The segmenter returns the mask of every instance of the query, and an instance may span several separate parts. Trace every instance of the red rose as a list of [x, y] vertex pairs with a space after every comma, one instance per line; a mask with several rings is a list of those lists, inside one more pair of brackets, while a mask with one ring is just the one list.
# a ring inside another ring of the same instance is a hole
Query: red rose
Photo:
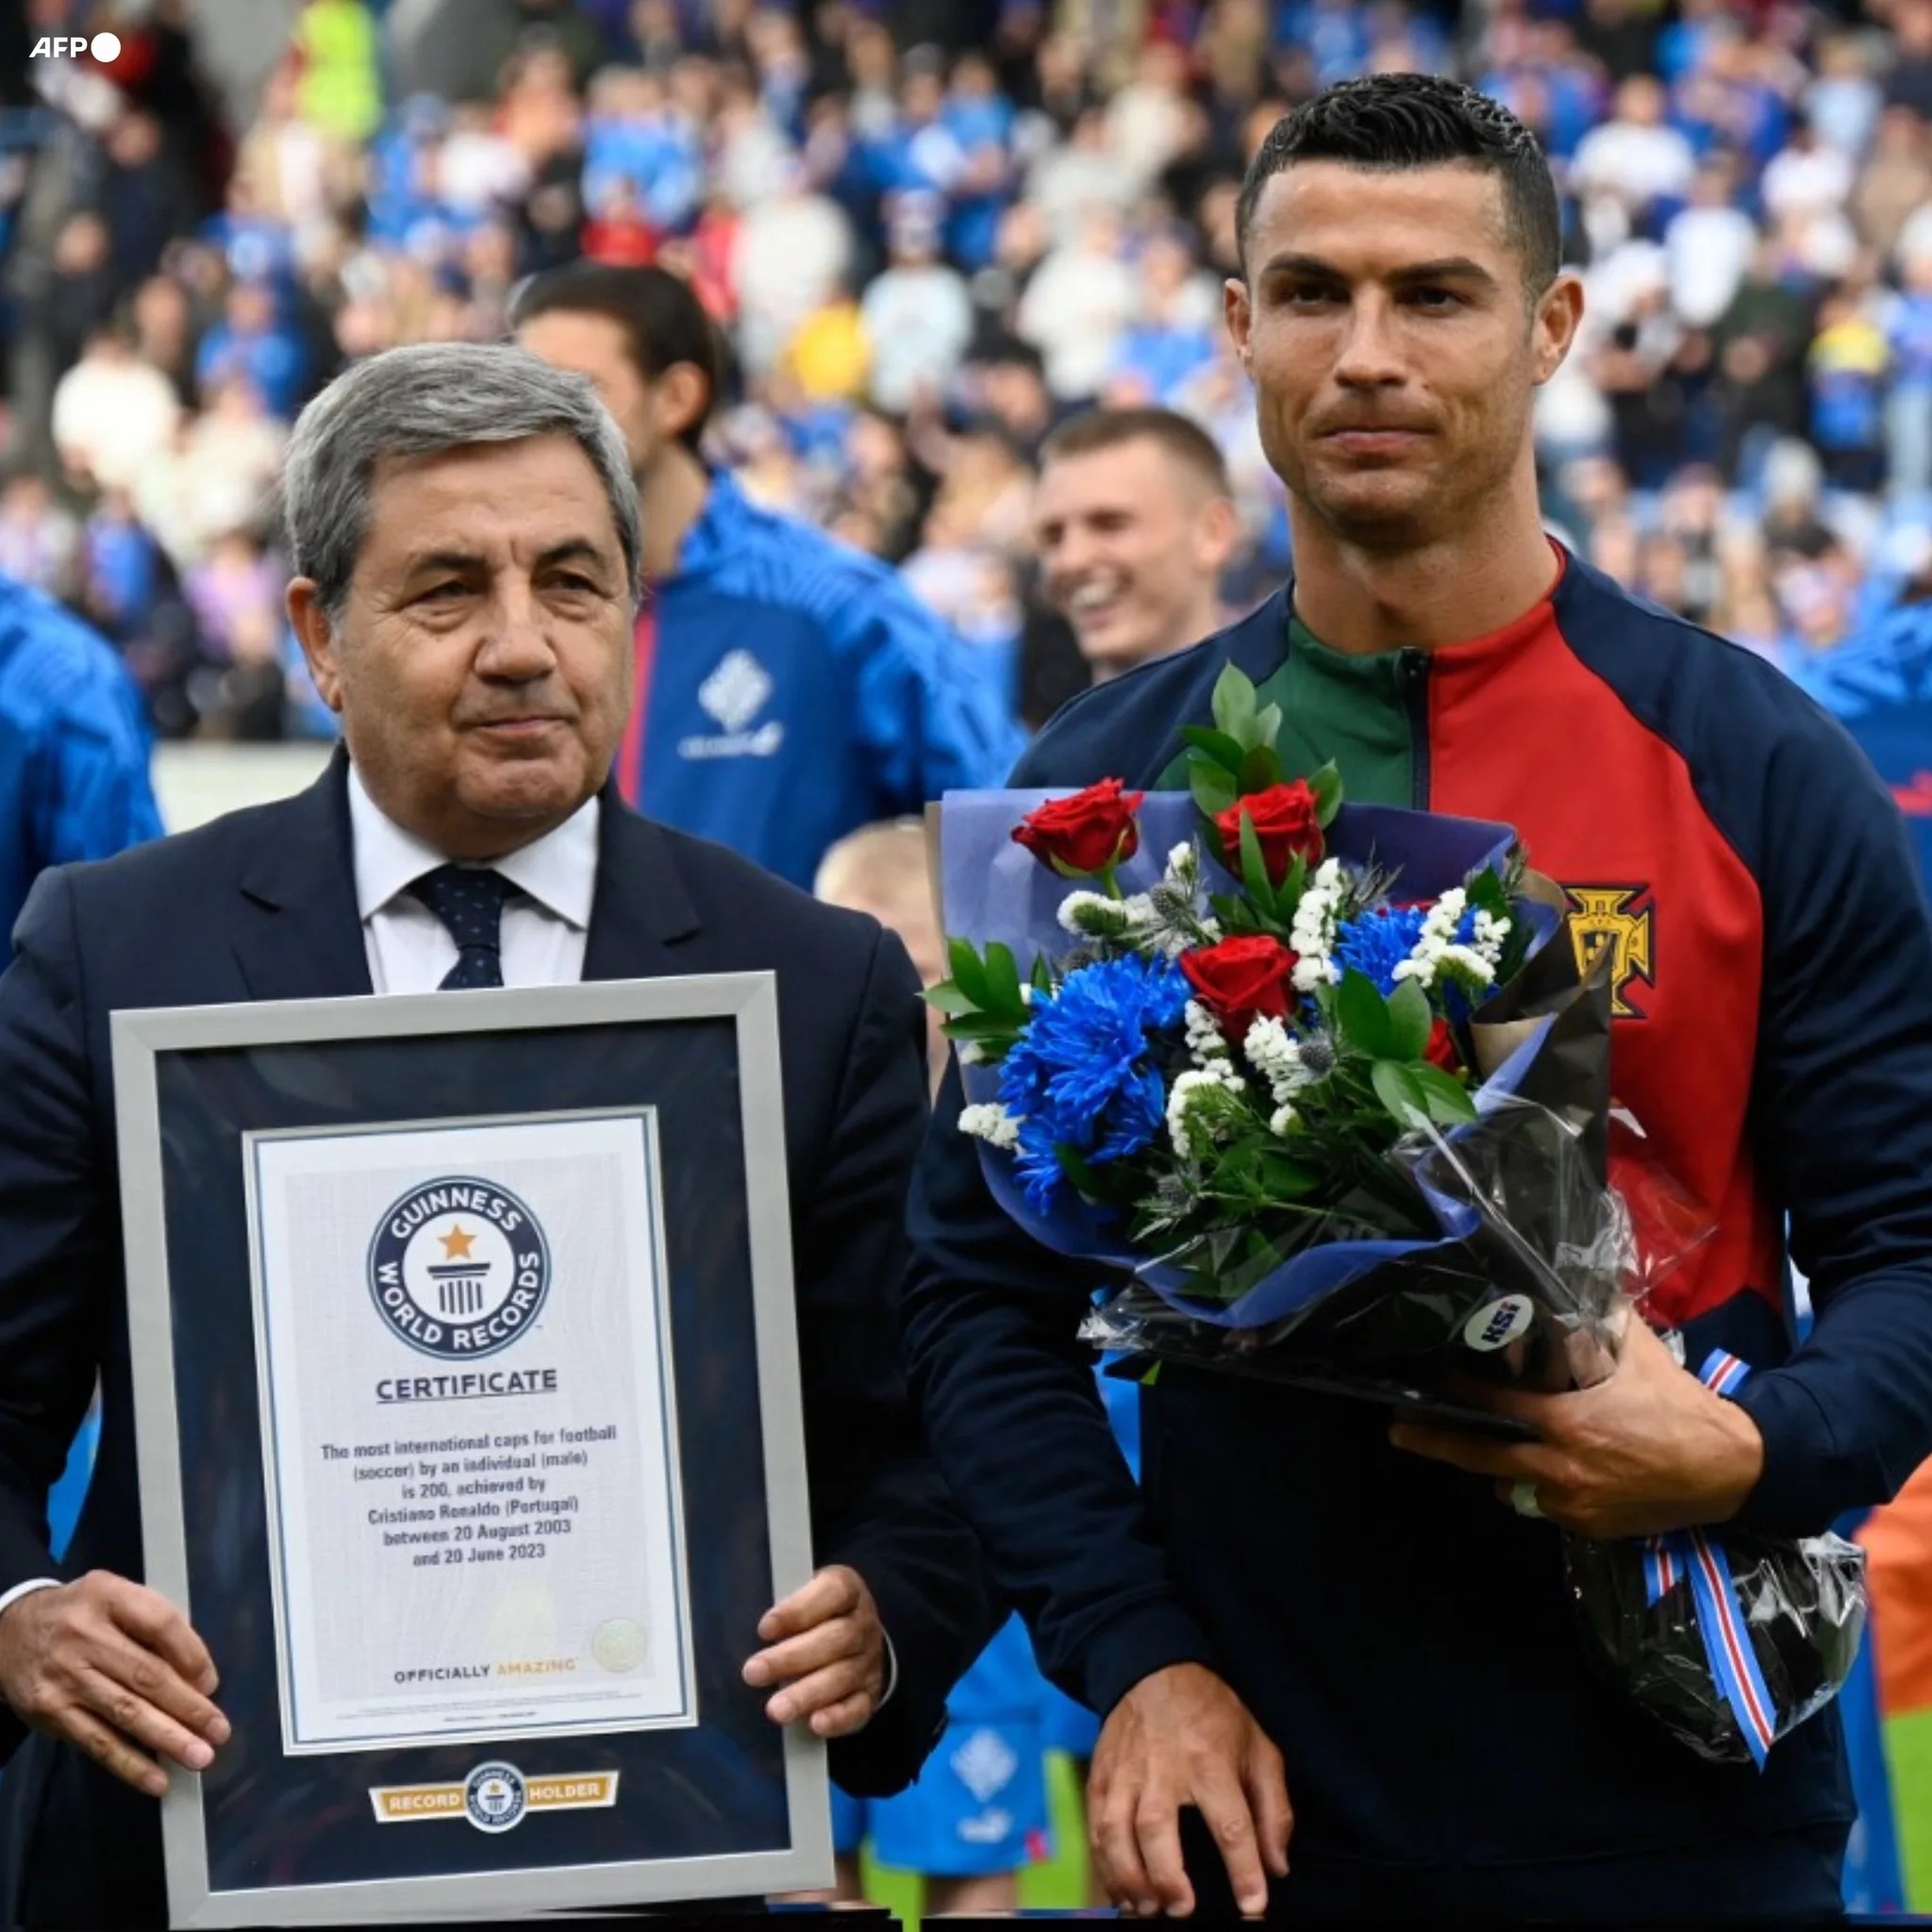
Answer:
[[1240, 798], [1215, 820], [1232, 873], [1241, 875], [1241, 825], [1243, 815], [1252, 821], [1271, 883], [1279, 886], [1285, 879], [1297, 853], [1312, 867], [1321, 861], [1325, 848], [1314, 793], [1306, 782], [1299, 779]]
[[1299, 956], [1271, 936], [1257, 935], [1228, 939], [1214, 945], [1184, 953], [1179, 959], [1181, 969], [1202, 1004], [1213, 1013], [1231, 1045], [1240, 1046], [1257, 1017], [1287, 1018], [1292, 1003], [1291, 982]]
[[1096, 876], [1134, 855], [1139, 847], [1139, 829], [1134, 815], [1144, 796], [1142, 792], [1124, 793], [1121, 780], [1109, 777], [1071, 797], [1047, 803], [1024, 819], [1010, 836], [1042, 862], [1067, 876]]
[[1437, 1017], [1434, 1021], [1424, 1058], [1428, 1063], [1451, 1074], [1461, 1070], [1462, 1061], [1450, 1027], [1443, 1019]]

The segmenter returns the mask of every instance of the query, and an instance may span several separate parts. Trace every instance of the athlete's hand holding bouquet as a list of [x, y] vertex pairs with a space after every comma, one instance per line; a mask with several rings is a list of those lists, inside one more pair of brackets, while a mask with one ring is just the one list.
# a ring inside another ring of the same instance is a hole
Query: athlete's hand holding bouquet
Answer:
[[[1213, 727], [1187, 730], [1190, 792], [1139, 794], [1111, 778], [1072, 796], [952, 793], [941, 809], [941, 852], [952, 976], [930, 992], [956, 1043], [985, 1176], [997, 1202], [1037, 1241], [1127, 1277], [1098, 1303], [1082, 1332], [1143, 1379], [1165, 1361], [1271, 1379], [1380, 1399], [1411, 1415], [1496, 1430], [1494, 1414], [1456, 1405], [1473, 1383], [1559, 1393], [1614, 1374], [1621, 1338], [1647, 1291], [1710, 1232], [1609, 1102], [1609, 992], [1601, 973], [1580, 977], [1562, 891], [1530, 872], [1509, 826], [1344, 803], [1334, 769], [1290, 781], [1274, 748], [1281, 718], [1232, 667], [1216, 687]], [[1858, 1553], [1833, 1539], [1774, 1544], [1698, 1531], [1661, 1540], [1599, 1541], [1563, 1531], [1583, 1624], [1638, 1699], [1707, 1756], [1754, 1757], [1828, 1698], [1849, 1668], [1864, 1616]], [[1727, 1357], [1696, 1367], [1720, 1390], [1745, 1370]]]

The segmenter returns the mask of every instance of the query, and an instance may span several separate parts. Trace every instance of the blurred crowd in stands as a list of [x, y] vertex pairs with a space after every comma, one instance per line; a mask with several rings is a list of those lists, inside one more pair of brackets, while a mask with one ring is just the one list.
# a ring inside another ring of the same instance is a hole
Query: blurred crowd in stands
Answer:
[[293, 660], [280, 612], [271, 490], [292, 415], [348, 359], [402, 341], [499, 338], [519, 278], [575, 257], [669, 266], [690, 276], [730, 344], [733, 391], [711, 436], [748, 491], [884, 558], [988, 659], [1023, 720], [1035, 724], [1090, 674], [1038, 583], [1030, 503], [1041, 440], [1091, 402], [1164, 404], [1196, 420], [1223, 449], [1243, 520], [1224, 594], [1239, 609], [1289, 571], [1286, 518], [1220, 318], [1241, 167], [1279, 113], [1321, 86], [1366, 70], [1454, 71], [1501, 97], [1542, 135], [1563, 192], [1568, 256], [1588, 284], [1585, 336], [1541, 400], [1539, 433], [1551, 527], [1630, 586], [1814, 679], [1836, 649], [1901, 596], [1932, 588], [1932, 0], [1798, 5], [1757, 0], [1493, 0], [1461, 7], [1383, 0], [286, 0], [290, 46], [242, 114], [208, 78], [212, 7], [26, 0], [25, 33], [117, 31], [115, 61], [0, 59], [0, 353], [5, 364], [0, 566], [83, 609], [125, 653], [162, 735], [259, 739], [328, 729]]

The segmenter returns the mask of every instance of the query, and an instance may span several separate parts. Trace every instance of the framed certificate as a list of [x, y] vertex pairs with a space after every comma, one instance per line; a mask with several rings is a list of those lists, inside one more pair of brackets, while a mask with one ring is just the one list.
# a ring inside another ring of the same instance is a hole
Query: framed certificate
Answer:
[[185, 1611], [213, 1653], [234, 1737], [205, 1774], [174, 1771], [162, 1815], [172, 1923], [208, 1926], [510, 1913], [768, 1893], [831, 1882], [824, 1747], [804, 1731], [774, 1727], [740, 1674], [764, 1610], [811, 1574], [774, 979], [759, 975], [117, 1013], [112, 1022], [147, 1582]]

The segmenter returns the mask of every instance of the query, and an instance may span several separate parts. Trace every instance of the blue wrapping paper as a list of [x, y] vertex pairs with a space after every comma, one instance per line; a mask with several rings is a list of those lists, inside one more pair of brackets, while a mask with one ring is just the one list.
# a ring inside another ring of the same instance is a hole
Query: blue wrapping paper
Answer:
[[[1063, 1191], [1058, 1207], [1044, 1215], [1028, 1204], [1016, 1179], [1013, 1156], [979, 1141], [982, 1174], [998, 1207], [1034, 1239], [1058, 1254], [1132, 1273], [1175, 1308], [1199, 1321], [1230, 1329], [1264, 1328], [1308, 1311], [1341, 1288], [1388, 1262], [1423, 1257], [1474, 1234], [1478, 1217], [1468, 1206], [1424, 1190], [1442, 1232], [1440, 1241], [1353, 1240], [1316, 1245], [1289, 1259], [1231, 1303], [1204, 1302], [1184, 1292], [1185, 1272], [1129, 1246], [1117, 1215]], [[1039, 955], [1059, 958], [1075, 944], [1056, 917], [1066, 895], [1093, 882], [1063, 880], [1011, 839], [1014, 828], [1043, 803], [1074, 794], [1063, 790], [949, 791], [941, 804], [940, 849], [942, 912], [946, 934], [980, 948], [996, 940], [1011, 947], [1024, 980]], [[1486, 865], [1501, 872], [1516, 841], [1507, 825], [1388, 808], [1342, 805], [1326, 835], [1327, 853], [1354, 870], [1374, 864], [1399, 873], [1399, 893], [1406, 899], [1434, 899]], [[1141, 848], [1115, 873], [1123, 894], [1145, 891], [1161, 879], [1171, 849], [1185, 841], [1201, 844], [1204, 880], [1210, 893], [1241, 890], [1199, 833], [1199, 813], [1190, 793], [1148, 792], [1138, 810]], [[1473, 1096], [1481, 1115], [1516, 1091], [1555, 1020], [1544, 1018]], [[966, 1100], [988, 1104], [999, 1098], [999, 1069], [987, 1065], [961, 1065]], [[1520, 909], [1536, 924], [1532, 951], [1546, 944], [1560, 924], [1550, 908], [1528, 904]]]

